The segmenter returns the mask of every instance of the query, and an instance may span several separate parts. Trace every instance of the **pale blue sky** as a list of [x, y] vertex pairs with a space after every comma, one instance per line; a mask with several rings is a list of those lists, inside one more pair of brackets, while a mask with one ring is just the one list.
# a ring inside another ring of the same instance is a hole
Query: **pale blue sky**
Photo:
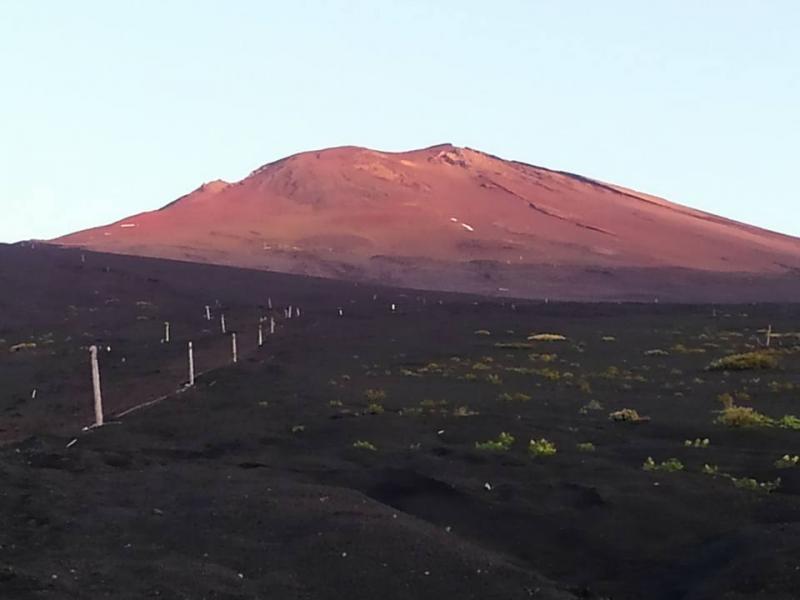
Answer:
[[392, 150], [417, 148], [447, 141], [511, 158], [599, 178], [772, 229], [800, 236], [797, 182], [800, 167], [800, 2], [793, 0], [677, 0], [658, 2], [635, 0], [293, 0], [0, 0], [0, 241], [50, 237], [161, 206], [212, 178], [238, 180], [260, 165], [298, 151], [349, 144]]

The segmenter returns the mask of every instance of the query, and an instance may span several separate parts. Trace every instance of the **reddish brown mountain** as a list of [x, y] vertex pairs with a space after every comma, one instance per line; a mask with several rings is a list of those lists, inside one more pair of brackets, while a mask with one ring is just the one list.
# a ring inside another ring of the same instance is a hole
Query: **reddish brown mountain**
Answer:
[[411, 152], [389, 153], [350, 146], [300, 154], [263, 166], [238, 183], [210, 182], [161, 209], [56, 239], [56, 243], [116, 253], [163, 257], [348, 279], [378, 281], [397, 285], [517, 296], [583, 299], [779, 300], [800, 298], [800, 240], [722, 218], [624, 188], [577, 176], [498, 158], [470, 149], [444, 145]]

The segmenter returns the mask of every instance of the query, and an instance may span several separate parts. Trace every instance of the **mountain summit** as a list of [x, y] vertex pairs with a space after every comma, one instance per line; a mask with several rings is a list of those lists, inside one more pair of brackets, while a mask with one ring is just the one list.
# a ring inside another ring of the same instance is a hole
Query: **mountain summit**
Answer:
[[357, 147], [342, 147], [298, 154], [260, 167], [238, 183], [211, 181], [160, 209], [59, 238], [54, 243], [110, 252], [232, 265], [328, 277], [379, 282], [401, 286], [517, 296], [579, 299], [750, 300], [797, 299], [800, 295], [800, 240], [698, 211], [659, 198], [580, 176], [502, 159], [476, 150], [446, 144], [409, 152], [383, 152]]

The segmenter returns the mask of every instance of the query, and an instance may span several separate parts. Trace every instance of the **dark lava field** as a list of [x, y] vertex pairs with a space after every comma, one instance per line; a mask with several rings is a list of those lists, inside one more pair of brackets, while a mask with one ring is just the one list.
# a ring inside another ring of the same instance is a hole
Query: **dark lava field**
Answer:
[[[701, 305], [546, 303], [394, 289], [236, 269], [26, 245], [0, 247], [0, 599], [436, 599], [793, 600], [800, 595], [800, 305]], [[88, 348], [99, 346], [106, 425], [93, 429], [92, 390]], [[277, 329], [257, 348], [258, 319], [274, 317]], [[187, 388], [187, 342], [193, 341], [198, 378]], [[232, 365], [230, 332], [237, 333], [239, 361]], [[170, 342], [164, 341], [164, 322], [170, 322]]]

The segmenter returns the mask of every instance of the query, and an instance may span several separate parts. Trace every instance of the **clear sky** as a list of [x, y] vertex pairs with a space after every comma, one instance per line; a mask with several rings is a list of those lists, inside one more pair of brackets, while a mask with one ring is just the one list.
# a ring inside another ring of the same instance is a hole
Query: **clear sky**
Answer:
[[212, 179], [238, 180], [260, 165], [298, 151], [350, 144], [385, 150], [411, 149], [446, 142], [614, 182], [726, 216], [800, 236], [800, 3], [795, 0], [677, 0], [658, 2], [615, 0], [0, 0], [0, 241], [50, 237], [158, 207]]

